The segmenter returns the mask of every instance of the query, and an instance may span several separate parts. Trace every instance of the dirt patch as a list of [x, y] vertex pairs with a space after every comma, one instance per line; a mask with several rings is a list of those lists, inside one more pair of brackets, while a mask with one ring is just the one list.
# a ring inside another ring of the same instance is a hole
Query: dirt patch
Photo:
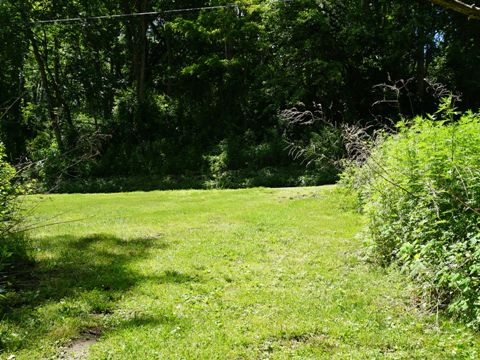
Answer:
[[60, 355], [59, 359], [70, 360], [75, 360], [84, 359], [88, 357], [91, 346], [97, 342], [100, 335], [100, 329], [92, 328], [82, 333], [81, 337], [73, 341], [68, 347], [64, 349]]
[[268, 338], [259, 347], [259, 359], [269, 358], [274, 353], [284, 353], [285, 351], [294, 349], [303, 346], [308, 346], [322, 349], [327, 354], [333, 351], [334, 348], [338, 347], [338, 343], [327, 335], [322, 333], [307, 333], [303, 334], [299, 334]]

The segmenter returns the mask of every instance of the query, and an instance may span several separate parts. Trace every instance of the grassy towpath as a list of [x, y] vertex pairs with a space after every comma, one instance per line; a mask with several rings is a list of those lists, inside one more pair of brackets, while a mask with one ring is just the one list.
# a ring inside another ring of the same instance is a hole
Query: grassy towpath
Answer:
[[0, 322], [0, 359], [69, 359], [86, 357], [97, 359], [474, 359], [480, 358], [480, 337], [460, 325], [421, 311], [415, 307], [411, 291], [400, 275], [372, 268], [360, 259], [363, 244], [356, 236], [362, 225], [362, 217], [344, 208], [332, 187], [315, 188], [230, 190], [222, 191], [183, 191], [87, 195], [32, 196], [28, 201], [37, 204], [36, 222], [79, 220], [35, 230], [32, 234], [37, 267], [33, 278], [26, 279], [18, 296], [9, 300], [9, 307]]

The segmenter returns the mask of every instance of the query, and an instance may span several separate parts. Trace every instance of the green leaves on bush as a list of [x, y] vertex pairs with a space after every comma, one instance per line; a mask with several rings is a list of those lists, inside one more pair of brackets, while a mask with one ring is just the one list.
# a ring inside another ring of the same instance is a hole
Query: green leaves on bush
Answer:
[[15, 199], [20, 195], [22, 190], [14, 180], [16, 172], [14, 168], [5, 161], [5, 154], [3, 145], [0, 142], [0, 300], [5, 297], [7, 290], [5, 284], [9, 282], [11, 270], [23, 260], [27, 259], [25, 243], [22, 235], [17, 233], [20, 218], [18, 212], [18, 203]]
[[344, 182], [356, 190], [368, 219], [368, 233], [374, 258], [381, 265], [397, 264], [418, 281], [426, 300], [436, 308], [447, 308], [449, 312], [468, 321], [473, 326], [480, 328], [480, 116], [471, 112], [464, 114], [458, 122], [454, 122], [455, 112], [447, 107], [442, 109], [441, 113], [445, 120], [417, 118], [410, 123], [404, 122], [400, 124], [396, 135], [386, 137], [373, 151], [371, 157], [362, 166], [349, 169], [344, 176]]
[[[15, 217], [16, 211], [14, 200], [20, 193], [20, 188], [14, 184], [13, 180], [15, 176], [15, 169], [5, 161], [5, 154], [3, 145], [0, 142], [0, 237], [2, 237], [9, 232], [15, 226], [17, 218]], [[1, 263], [0, 268], [1, 270]]]

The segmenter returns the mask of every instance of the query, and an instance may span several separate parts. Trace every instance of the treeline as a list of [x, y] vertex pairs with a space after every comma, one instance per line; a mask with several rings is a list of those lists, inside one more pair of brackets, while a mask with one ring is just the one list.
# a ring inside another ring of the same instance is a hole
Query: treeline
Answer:
[[[174, 187], [177, 180], [197, 177], [213, 186], [281, 185], [316, 184], [335, 180], [337, 172], [332, 161], [308, 161], [293, 150], [299, 147], [334, 153], [342, 152], [342, 147], [329, 125], [351, 123], [382, 125], [397, 121], [401, 117], [434, 112], [440, 98], [451, 92], [460, 96], [460, 109], [479, 108], [480, 72], [480, 23], [441, 9], [421, 0], [392, 1], [242, 0], [223, 8], [192, 10], [199, 7], [226, 5], [227, 1], [98, 0], [44, 1], [23, 1], [5, 0], [0, 3], [0, 100], [1, 112], [0, 135], [11, 163], [31, 162], [28, 175], [41, 180], [45, 187], [66, 191], [83, 189], [72, 185], [97, 183], [97, 190], [110, 190], [111, 183], [99, 179], [124, 178], [164, 179], [165, 187]], [[280, 116], [282, 110], [292, 108], [315, 111], [314, 121], [296, 121]], [[160, 14], [91, 20], [91, 16], [153, 12]], [[83, 17], [80, 21], [46, 23], [41, 20]]]

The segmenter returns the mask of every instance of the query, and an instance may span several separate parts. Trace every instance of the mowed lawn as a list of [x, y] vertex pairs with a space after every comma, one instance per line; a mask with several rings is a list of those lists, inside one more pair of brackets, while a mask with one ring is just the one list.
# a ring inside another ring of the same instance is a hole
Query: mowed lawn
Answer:
[[37, 223], [66, 222], [34, 230], [31, 234], [37, 265], [33, 277], [22, 279], [21, 294], [9, 301], [10, 308], [0, 321], [1, 359], [69, 359], [87, 357], [94, 359], [447, 359], [480, 359], [480, 337], [459, 324], [421, 310], [407, 282], [394, 272], [375, 269], [362, 259], [363, 240], [356, 236], [362, 226], [362, 217], [345, 207], [333, 187], [315, 188], [229, 190], [223, 191], [181, 191], [119, 194], [38, 196], [29, 198], [27, 203], [35, 207], [34, 218]]

